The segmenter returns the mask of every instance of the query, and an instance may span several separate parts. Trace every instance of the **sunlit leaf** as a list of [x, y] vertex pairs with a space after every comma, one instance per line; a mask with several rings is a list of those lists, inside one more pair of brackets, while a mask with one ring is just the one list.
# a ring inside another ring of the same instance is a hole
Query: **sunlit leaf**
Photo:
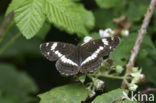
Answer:
[[86, 99], [88, 95], [87, 91], [84, 86], [83, 86], [79, 84], [69, 84], [71, 85], [67, 85], [55, 88], [45, 93], [39, 95], [39, 96], [41, 99], [40, 103], [53, 103], [51, 102], [58, 103], [80, 103]]
[[116, 100], [121, 98], [125, 96], [124, 95], [123, 92], [128, 93], [128, 91], [126, 90], [121, 89], [118, 89], [111, 91], [107, 93], [105, 93], [95, 98], [92, 103], [111, 103]]
[[45, 20], [45, 17], [42, 11], [43, 7], [43, 0], [25, 0], [24, 2], [23, 0], [22, 6], [21, 4], [19, 8], [15, 10], [15, 19], [16, 25], [17, 25], [19, 29], [26, 38], [29, 39], [36, 35], [37, 32], [39, 31], [43, 24]]

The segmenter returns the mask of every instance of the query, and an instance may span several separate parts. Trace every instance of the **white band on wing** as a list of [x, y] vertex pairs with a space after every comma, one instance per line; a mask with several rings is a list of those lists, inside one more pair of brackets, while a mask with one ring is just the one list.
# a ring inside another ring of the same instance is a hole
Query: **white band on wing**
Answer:
[[54, 45], [51, 46], [51, 50], [54, 50], [56, 48], [57, 44], [56, 42], [52, 44]]
[[70, 64], [76, 66], [78, 66], [76, 63], [71, 60], [67, 58], [66, 57], [65, 55], [61, 57], [60, 60], [64, 63]]
[[108, 41], [106, 39], [102, 39], [102, 42], [105, 44], [103, 45], [108, 45]]
[[101, 46], [93, 53], [93, 54], [85, 59], [81, 64], [81, 66], [92, 60], [96, 58], [100, 52], [101, 51], [105, 48]]

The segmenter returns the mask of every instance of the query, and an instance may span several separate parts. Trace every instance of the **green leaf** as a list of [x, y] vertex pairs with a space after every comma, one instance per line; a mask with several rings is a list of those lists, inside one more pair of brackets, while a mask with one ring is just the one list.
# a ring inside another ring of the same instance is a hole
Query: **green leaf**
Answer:
[[93, 28], [95, 23], [94, 16], [92, 12], [85, 9], [83, 5], [79, 4], [78, 6], [78, 4], [74, 6], [77, 6], [73, 8], [74, 12], [80, 13], [78, 14], [80, 15], [82, 22], [83, 20], [83, 24], [86, 28], [87, 29], [89, 30]]
[[113, 19], [116, 18], [121, 17], [119, 16], [123, 15], [123, 9], [119, 8], [115, 8], [117, 9], [95, 9], [94, 12], [96, 22], [95, 26], [96, 24], [96, 28], [97, 26], [99, 30], [99, 28], [105, 29], [103, 28], [113, 28], [111, 29], [115, 28], [115, 23], [114, 25]]
[[31, 101], [32, 102], [33, 100], [34, 99], [27, 94], [34, 93], [38, 90], [37, 89], [36, 84], [34, 82], [25, 72], [21, 72], [17, 71], [13, 65], [5, 64], [0, 64], [0, 102], [3, 103], [27, 103]]
[[116, 89], [107, 93], [105, 93], [95, 98], [92, 103], [111, 103], [116, 100], [122, 98], [124, 96], [123, 92], [128, 93], [128, 91], [123, 89]]
[[51, 27], [50, 23], [46, 22], [45, 22], [42, 27], [39, 31], [36, 36], [37, 36], [42, 39], [44, 39], [45, 38], [47, 33], [50, 31]]
[[110, 58], [113, 60], [115, 65], [119, 65], [124, 66], [127, 62], [131, 53], [130, 51], [131, 51], [134, 45], [136, 39], [137, 33], [133, 33], [131, 34], [127, 37], [121, 39], [119, 46], [110, 54]]
[[45, 93], [39, 95], [39, 96], [41, 99], [40, 103], [81, 103], [81, 101], [83, 101], [87, 98], [88, 94], [87, 89], [84, 89], [86, 88], [82, 85], [78, 84], [71, 84], [67, 85], [55, 88]]
[[[86, 35], [87, 33], [86, 26], [85, 28], [86, 24], [84, 26], [84, 21], [82, 21], [86, 18], [87, 20], [88, 16], [87, 17], [86, 15], [84, 19], [82, 19], [83, 15], [81, 15], [81, 13], [83, 13], [84, 15], [84, 9], [81, 6], [81, 10], [79, 6], [77, 9], [77, 5], [73, 3], [69, 0], [46, 0], [45, 3], [44, 8], [45, 14], [46, 14], [49, 21], [61, 29], [65, 30], [70, 33], [75, 33], [80, 34], [80, 36]], [[77, 11], [75, 10], [79, 11], [83, 11], [83, 12], [75, 12]], [[85, 11], [86, 13], [86, 10]], [[88, 23], [87, 24], [88, 26]]]
[[147, 3], [143, 3], [146, 1], [144, 0], [141, 1], [143, 2], [138, 2], [137, 0], [135, 1], [131, 1], [129, 4], [128, 11], [127, 9], [126, 15], [131, 22], [135, 22], [141, 20], [145, 13], [146, 13], [148, 5], [146, 5], [150, 3], [145, 2]]
[[95, 0], [98, 6], [102, 8], [110, 8], [123, 6], [124, 2], [123, 0]]
[[37, 32], [39, 31], [43, 24], [45, 20], [45, 17], [42, 11], [44, 1], [43, 3], [43, 0], [23, 0], [22, 4], [15, 10], [15, 21], [17, 26], [24, 36], [28, 39], [29, 39], [36, 35]]
[[26, 0], [12, 0], [7, 9], [5, 15], [8, 15], [10, 12], [15, 10], [19, 8], [21, 6], [19, 5], [23, 5], [21, 4]]
[[125, 100], [121, 102], [116, 102], [119, 103], [139, 103], [136, 101]]

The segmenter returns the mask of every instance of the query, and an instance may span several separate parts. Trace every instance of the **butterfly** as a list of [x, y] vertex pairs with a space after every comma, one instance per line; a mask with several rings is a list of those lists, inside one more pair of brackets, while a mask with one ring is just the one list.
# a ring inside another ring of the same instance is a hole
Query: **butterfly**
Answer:
[[104, 56], [108, 56], [119, 43], [119, 37], [106, 37], [104, 38], [98, 39], [96, 40], [92, 40], [82, 45], [75, 46], [75, 45], [69, 43], [59, 42], [50, 42], [44, 43], [40, 45], [40, 49], [42, 53], [47, 59], [51, 61], [56, 61], [57, 59], [56, 65], [56, 69], [63, 75], [75, 75], [79, 73], [83, 73], [92, 72], [98, 68], [101, 64]]

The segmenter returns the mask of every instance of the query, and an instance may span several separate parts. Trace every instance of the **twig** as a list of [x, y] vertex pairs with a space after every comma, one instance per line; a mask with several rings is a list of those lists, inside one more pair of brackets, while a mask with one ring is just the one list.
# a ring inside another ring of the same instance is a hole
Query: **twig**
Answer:
[[150, 92], [156, 92], [156, 88], [150, 88], [150, 87], [140, 92], [143, 94], [146, 94]]
[[[138, 54], [140, 47], [141, 44], [145, 34], [146, 34], [146, 30], [149, 24], [151, 18], [154, 11], [154, 9], [156, 6], [156, 0], [151, 0], [151, 2], [146, 14], [141, 27], [139, 31], [139, 33], [137, 39], [133, 48], [131, 52], [131, 54], [128, 64], [126, 66], [126, 74], [129, 74], [131, 71], [134, 65], [136, 57]], [[127, 86], [125, 82], [123, 80], [122, 86], [121, 84], [121, 88], [126, 88]]]
[[0, 38], [1, 38], [3, 34], [5, 31], [5, 30], [11, 22], [13, 18], [14, 14], [13, 12], [10, 12], [6, 18], [5, 18], [0, 27]]
[[105, 74], [95, 74], [97, 75], [93, 74], [87, 74], [90, 76], [103, 77], [115, 79], [122, 79], [123, 81], [124, 77], [120, 76], [117, 76]]

